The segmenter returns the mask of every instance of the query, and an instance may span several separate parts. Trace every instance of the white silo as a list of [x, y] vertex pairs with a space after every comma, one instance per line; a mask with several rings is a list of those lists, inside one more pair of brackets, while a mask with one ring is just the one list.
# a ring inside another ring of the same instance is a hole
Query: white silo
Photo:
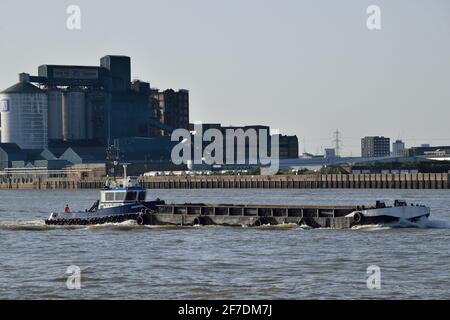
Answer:
[[63, 94], [61, 90], [56, 88], [51, 88], [47, 90], [48, 98], [48, 136], [49, 140], [63, 140], [63, 134], [62, 113], [62, 104]]
[[71, 88], [66, 91], [63, 96], [63, 104], [62, 112], [63, 120], [63, 136], [66, 141], [82, 140], [86, 139], [86, 107], [85, 94], [82, 90], [77, 88], [73, 89]]
[[0, 105], [2, 133], [1, 138], [1, 143], [16, 143], [21, 149], [42, 149], [48, 146], [47, 126], [48, 116], [48, 98], [46, 93], [28, 82], [22, 81], [0, 93]]

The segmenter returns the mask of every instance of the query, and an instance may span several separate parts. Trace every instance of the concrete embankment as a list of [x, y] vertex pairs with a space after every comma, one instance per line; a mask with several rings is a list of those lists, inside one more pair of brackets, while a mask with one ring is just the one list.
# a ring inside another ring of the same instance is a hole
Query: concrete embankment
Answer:
[[358, 188], [389, 189], [449, 189], [449, 174], [418, 174], [350, 174], [304, 175], [262, 176], [219, 176], [197, 177], [159, 177], [147, 178], [142, 181], [144, 186], [149, 189], [212, 189], [216, 188], [233, 189], [246, 188], [269, 189], [322, 189], [343, 188], [360, 189]]
[[[449, 173], [411, 173], [409, 174], [331, 174], [297, 175], [257, 176], [205, 176], [183, 177], [147, 177], [138, 179], [145, 188], [152, 189], [238, 189], [242, 188], [265, 189], [332, 189], [337, 188], [366, 189], [449, 189]], [[61, 178], [7, 178], [3, 177], [0, 181], [0, 189], [101, 189], [105, 183], [105, 179], [91, 180], [73, 180]]]

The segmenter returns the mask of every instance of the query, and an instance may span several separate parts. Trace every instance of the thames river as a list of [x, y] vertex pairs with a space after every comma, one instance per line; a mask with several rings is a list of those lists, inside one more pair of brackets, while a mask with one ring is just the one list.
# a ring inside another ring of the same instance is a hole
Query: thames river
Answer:
[[[43, 222], [50, 212], [62, 210], [66, 202], [74, 210], [88, 208], [98, 197], [98, 190], [21, 191], [0, 191], [0, 299], [249, 299], [450, 299], [450, 199], [448, 190], [210, 190], [149, 190], [148, 199], [159, 197], [169, 202], [180, 202], [290, 204], [369, 204], [379, 200], [405, 199], [409, 202], [426, 204], [431, 207], [430, 221], [412, 225], [367, 226], [349, 230], [320, 229], [308, 230], [292, 225], [254, 228], [226, 227], [140, 227], [131, 222], [99, 226], [79, 227], [46, 227]], [[68, 290], [66, 270], [71, 266], [79, 268], [81, 289]], [[367, 286], [367, 269], [370, 265], [379, 268], [379, 289]]]

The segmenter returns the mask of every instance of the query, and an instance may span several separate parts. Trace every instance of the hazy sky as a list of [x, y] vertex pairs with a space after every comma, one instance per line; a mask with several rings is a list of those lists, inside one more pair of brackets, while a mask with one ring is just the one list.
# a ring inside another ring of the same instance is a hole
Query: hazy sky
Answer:
[[[446, 0], [304, 0], [281, 1], [243, 0], [86, 1], [32, 1], [0, 0], [0, 89], [6, 88], [17, 82], [17, 74], [22, 71], [36, 74], [39, 64], [65, 64], [98, 65], [100, 57], [107, 54], [120, 54], [132, 56], [132, 77], [150, 82], [154, 88], [189, 88], [191, 95], [191, 121], [222, 122], [226, 125], [263, 124], [280, 129], [282, 133], [299, 135], [302, 150], [315, 153], [332, 144], [333, 131], [339, 128], [343, 137], [343, 154], [360, 154], [360, 137], [367, 135], [383, 135], [393, 138], [403, 138], [409, 147], [421, 143], [450, 144], [450, 1]], [[66, 8], [72, 4], [79, 5], [82, 13], [81, 30], [71, 31], [66, 28]], [[368, 31], [366, 8], [372, 4], [380, 6], [382, 14], [382, 31]]]

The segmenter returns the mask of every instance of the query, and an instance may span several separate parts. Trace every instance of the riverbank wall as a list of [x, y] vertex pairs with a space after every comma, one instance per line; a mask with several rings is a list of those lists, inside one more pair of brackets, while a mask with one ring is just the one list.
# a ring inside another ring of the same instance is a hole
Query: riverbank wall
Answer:
[[[404, 174], [330, 174], [296, 175], [256, 176], [188, 176], [174, 177], [176, 176], [143, 177], [139, 178], [139, 184], [148, 189], [449, 189], [449, 173], [406, 173]], [[64, 178], [7, 178], [3, 177], [0, 181], [0, 189], [16, 190], [21, 189], [40, 189], [44, 190], [61, 189], [101, 189], [105, 184], [106, 179], [80, 179], [76, 180]]]

